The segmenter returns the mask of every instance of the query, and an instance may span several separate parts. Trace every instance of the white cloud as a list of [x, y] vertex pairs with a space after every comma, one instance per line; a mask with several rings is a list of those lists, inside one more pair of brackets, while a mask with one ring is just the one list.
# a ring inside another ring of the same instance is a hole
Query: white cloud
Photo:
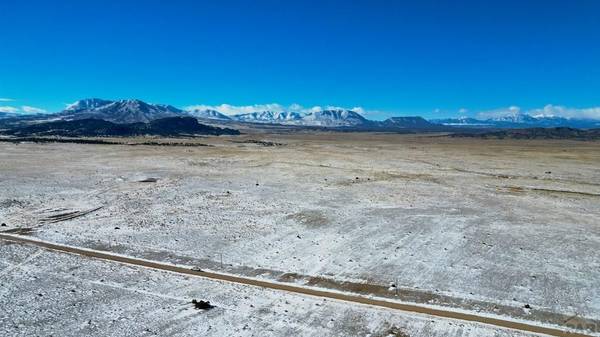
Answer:
[[349, 110], [351, 110], [362, 115], [364, 115], [368, 113], [369, 112], [364, 109], [365, 108], [359, 107], [353, 107], [353, 108]]
[[469, 110], [465, 108], [460, 108], [458, 112], [461, 114], [464, 114], [468, 113]]
[[540, 109], [533, 109], [528, 111], [528, 115], [529, 114], [535, 117], [559, 117], [579, 119], [600, 119], [600, 107], [580, 108], [571, 108], [563, 106], [557, 106], [549, 104]]
[[572, 119], [600, 119], [600, 106], [596, 107], [582, 108], [576, 108], [549, 104], [541, 108], [537, 108], [526, 110], [524, 110], [517, 106], [513, 106], [480, 112], [476, 116], [481, 119], [497, 118], [511, 116], [516, 116], [520, 114], [526, 114], [535, 117], [560, 117]]
[[208, 105], [195, 105], [186, 107], [185, 110], [191, 111], [192, 110], [208, 110], [206, 109], [214, 110], [227, 115], [231, 115], [249, 113], [259, 111], [269, 111], [280, 112], [285, 110], [284, 107], [276, 103], [270, 104], [262, 104], [242, 106], [236, 106], [228, 104], [223, 104], [214, 106]]
[[11, 113], [22, 113], [29, 114], [44, 113], [48, 112], [44, 109], [38, 108], [30, 106], [21, 106], [20, 108], [11, 106], [0, 106], [0, 112]]
[[0, 106], [0, 112], [11, 113], [15, 113], [19, 111], [19, 109], [11, 106]]
[[515, 116], [520, 114], [521, 112], [521, 108], [517, 106], [511, 106], [509, 107], [496, 109], [487, 111], [483, 111], [478, 113], [477, 116], [479, 119], [485, 119], [498, 118], [510, 116]]
[[44, 109], [34, 107], [30, 106], [21, 106], [21, 110], [26, 113], [45, 113], [48, 112]]
[[[315, 106], [306, 108], [301, 105], [296, 103], [286, 106], [276, 103], [272, 103], [270, 104], [260, 104], [241, 106], [237, 106], [228, 104], [214, 105], [193, 105], [184, 108], [189, 111], [196, 110], [215, 110], [226, 115], [232, 115], [249, 113], [261, 111], [270, 111], [277, 112], [290, 111], [306, 113], [318, 112], [323, 110], [346, 109], [338, 106], [327, 106], [324, 108], [321, 106]], [[363, 107], [355, 107], [351, 109], [347, 109], [362, 114], [369, 113]]]
[[319, 112], [325, 110], [320, 106], [312, 106], [314, 107], [304, 109], [302, 108], [299, 110], [303, 112], [310, 113]]
[[300, 104], [295, 103], [291, 104], [288, 108], [289, 110], [294, 111], [299, 111], [303, 109], [303, 108]]
[[10, 98], [0, 98], [0, 102], [11, 102], [15, 101], [14, 99]]

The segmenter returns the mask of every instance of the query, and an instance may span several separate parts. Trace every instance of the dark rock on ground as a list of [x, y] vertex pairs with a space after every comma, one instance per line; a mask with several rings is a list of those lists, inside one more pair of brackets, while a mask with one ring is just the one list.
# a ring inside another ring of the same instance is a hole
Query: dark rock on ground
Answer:
[[203, 310], [209, 310], [214, 308], [215, 306], [210, 304], [210, 302], [208, 301], [192, 299], [192, 303], [196, 309]]

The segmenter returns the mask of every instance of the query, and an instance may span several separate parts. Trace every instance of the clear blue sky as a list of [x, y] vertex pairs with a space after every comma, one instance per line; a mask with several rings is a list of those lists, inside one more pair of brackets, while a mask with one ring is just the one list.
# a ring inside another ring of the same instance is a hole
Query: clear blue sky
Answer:
[[0, 1], [0, 98], [16, 99], [0, 105], [33, 106], [56, 112], [78, 98], [97, 97], [110, 99], [137, 98], [157, 103], [167, 103], [182, 107], [194, 104], [222, 104], [246, 105], [270, 103], [352, 107], [358, 106], [377, 111], [372, 117], [419, 114], [427, 117], [457, 115], [461, 107], [473, 112], [515, 105], [525, 108], [535, 108], [550, 104], [578, 107], [600, 106], [600, 1], [301, 1], [93, 1], [9, 1]]

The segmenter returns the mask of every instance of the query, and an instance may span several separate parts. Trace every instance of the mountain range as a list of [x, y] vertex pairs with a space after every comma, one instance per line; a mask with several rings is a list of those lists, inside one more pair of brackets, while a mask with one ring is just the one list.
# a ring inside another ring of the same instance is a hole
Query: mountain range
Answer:
[[6, 112], [0, 111], [0, 119], [3, 118], [13, 118], [17, 116], [17, 114], [13, 113]]
[[207, 122], [236, 123], [253, 123], [338, 128], [377, 128], [381, 127], [404, 128], [437, 127], [419, 117], [396, 117], [383, 122], [368, 120], [356, 111], [341, 109], [334, 109], [318, 111], [308, 113], [292, 111], [259, 111], [228, 116], [212, 109], [198, 109], [184, 110], [168, 105], [147, 103], [136, 99], [112, 101], [96, 98], [90, 98], [77, 101], [67, 106], [63, 111], [53, 114], [42, 114], [8, 118], [0, 125], [22, 124], [22, 122], [35, 123], [43, 121], [70, 121], [86, 119], [97, 119], [118, 124], [145, 123], [164, 118], [182, 116], [191, 116]]
[[183, 117], [169, 117], [153, 120], [146, 123], [133, 123], [119, 124], [99, 119], [93, 119], [89, 118], [70, 120], [59, 120], [32, 124], [13, 128], [8, 130], [0, 131], [0, 134], [22, 137], [39, 136], [87, 137], [128, 136], [156, 135], [161, 136], [184, 136], [207, 135], [240, 135], [239, 131], [227, 128], [220, 128], [199, 123], [196, 118], [187, 116]]
[[192, 116], [195, 117], [205, 119], [221, 120], [226, 121], [231, 120], [231, 118], [215, 110], [209, 109], [195, 109], [191, 110], [188, 110], [187, 113]]
[[383, 121], [375, 121], [367, 119], [356, 111], [343, 109], [334, 109], [310, 112], [288, 111], [258, 111], [234, 115], [227, 115], [212, 109], [197, 109], [183, 110], [170, 105], [148, 103], [135, 99], [113, 101], [96, 98], [81, 99], [67, 106], [63, 111], [52, 114], [22, 115], [18, 117], [14, 114], [0, 113], [0, 128], [31, 123], [37, 123], [46, 121], [69, 121], [85, 119], [98, 119], [118, 124], [147, 123], [154, 120], [172, 117], [191, 116], [205, 122], [210, 122], [222, 124], [233, 123], [253, 123], [352, 129], [376, 130], [381, 129], [409, 129], [437, 131], [450, 131], [459, 128], [509, 128], [554, 127], [593, 128], [600, 127], [600, 120], [578, 119], [572, 119], [550, 116], [532, 116], [522, 113], [516, 113], [500, 117], [484, 119], [478, 119], [467, 117], [427, 120], [418, 116], [393, 117]]
[[600, 140], [600, 129], [587, 129], [585, 130], [566, 127], [549, 127], [547, 128], [527, 128], [511, 129], [495, 130], [484, 132], [456, 133], [452, 134], [451, 137], [461, 137], [490, 139], [556, 139], [587, 140]]
[[68, 107], [57, 115], [63, 120], [87, 119], [91, 118], [98, 119], [120, 124], [131, 123], [148, 123], [152, 120], [185, 115], [184, 111], [169, 105], [151, 104], [135, 99], [128, 100], [110, 101], [95, 98], [80, 100], [67, 106]]
[[271, 111], [259, 111], [248, 113], [228, 116], [211, 109], [201, 110], [194, 109], [186, 111], [193, 116], [200, 118], [220, 120], [225, 120], [252, 123], [260, 123], [294, 125], [333, 127], [354, 126], [368, 124], [369, 121], [359, 114], [351, 110], [334, 109], [308, 113], [289, 111], [283, 111], [279, 112]]
[[600, 120], [588, 119], [575, 119], [553, 116], [533, 116], [523, 113], [516, 113], [509, 115], [485, 119], [478, 119], [467, 117], [440, 119], [431, 120], [432, 123], [449, 126], [467, 128], [525, 128], [540, 127], [544, 128], [557, 127], [566, 127], [586, 129], [596, 128], [600, 127]]

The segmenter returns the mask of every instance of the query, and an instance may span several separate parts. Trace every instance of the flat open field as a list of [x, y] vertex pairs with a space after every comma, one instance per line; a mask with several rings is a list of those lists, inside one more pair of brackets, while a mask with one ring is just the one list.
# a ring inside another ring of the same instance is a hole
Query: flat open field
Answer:
[[[258, 134], [181, 141], [211, 146], [178, 146], [0, 143], [0, 222], [5, 223], [0, 229], [48, 241], [263, 279], [368, 295], [556, 326], [600, 326], [600, 142], [452, 139], [438, 136], [353, 133]], [[406, 326], [408, 335], [502, 335], [502, 331], [444, 329], [438, 318], [427, 326], [425, 316], [409, 317], [387, 311], [335, 303], [327, 310], [372, 310], [364, 314], [335, 313], [335, 318], [353, 323], [339, 328], [304, 322], [323, 316], [297, 308], [286, 314], [305, 335], [360, 335], [384, 333], [389, 324]], [[86, 262], [84, 267], [119, 285], [108, 292], [102, 305], [131, 307], [130, 298], [120, 298], [121, 286], [145, 278], [154, 280], [148, 287], [171, 287], [176, 278], [140, 269], [131, 280], [123, 280], [118, 264], [103, 272], [90, 265], [104, 262]], [[38, 280], [38, 286], [62, 288], [61, 282], [80, 283], [60, 270], [82, 258], [44, 251], [38, 259], [49, 261], [30, 273], [56, 273], [56, 281]], [[201, 287], [218, 288], [216, 299], [232, 295], [229, 305], [234, 307], [250, 289], [234, 291], [232, 286], [194, 278], [189, 284], [159, 292], [181, 300]], [[18, 283], [32, 275], [0, 271], [0, 312], [14, 310], [19, 302], [11, 300], [34, 291]], [[244, 332], [235, 313], [213, 315], [220, 330], [214, 334], [250, 335], [275, 329], [272, 335], [285, 335], [288, 331], [271, 323], [246, 322], [258, 330]], [[156, 309], [157, 320], [171, 327], [170, 312]], [[10, 261], [3, 251], [0, 266], [6, 270], [25, 257]], [[287, 302], [316, 300], [286, 293], [279, 298], [294, 297]], [[3, 250], [14, 250], [20, 245], [0, 243]], [[184, 325], [175, 333], [195, 334]], [[268, 290], [271, 305], [280, 296]], [[186, 312], [178, 312], [176, 321], [185, 320]], [[351, 315], [369, 318], [357, 323]], [[63, 336], [66, 326], [53, 332]], [[15, 254], [28, 254], [22, 246]], [[129, 312], [135, 318], [144, 312]], [[584, 332], [599, 335], [599, 330]]]

